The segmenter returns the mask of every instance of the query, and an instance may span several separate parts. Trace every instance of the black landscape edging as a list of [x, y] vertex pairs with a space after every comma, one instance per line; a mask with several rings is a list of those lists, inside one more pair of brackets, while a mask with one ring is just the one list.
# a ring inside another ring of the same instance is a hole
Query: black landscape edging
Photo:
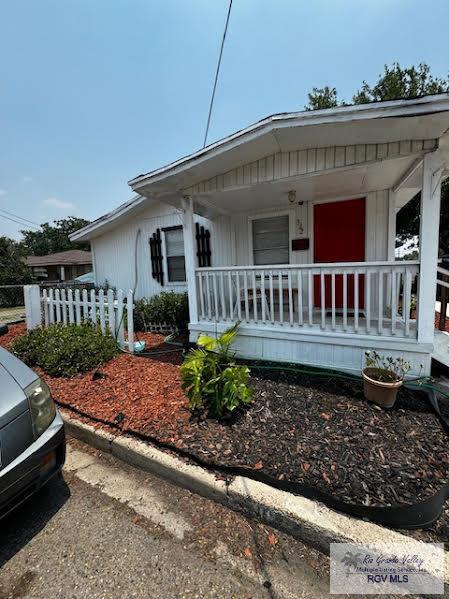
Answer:
[[[321, 502], [335, 510], [393, 528], [412, 529], [429, 527], [438, 519], [449, 496], [449, 482], [443, 485], [437, 493], [426, 499], [413, 504], [385, 506], [367, 506], [344, 502], [311, 486], [286, 480], [279, 480], [269, 475], [251, 468], [226, 466], [203, 460], [186, 450], [180, 449], [169, 443], [163, 442], [152, 436], [139, 433], [135, 431], [120, 427], [119, 425], [91, 415], [67, 404], [57, 401], [58, 405], [90, 420], [111, 427], [123, 433], [131, 435], [143, 441], [149, 442], [162, 449], [166, 449], [192, 461], [206, 469], [221, 473], [230, 477], [237, 476], [243, 476], [266, 484], [274, 488]], [[445, 431], [449, 436], [449, 422], [441, 413], [435, 392], [427, 389], [422, 389]]]

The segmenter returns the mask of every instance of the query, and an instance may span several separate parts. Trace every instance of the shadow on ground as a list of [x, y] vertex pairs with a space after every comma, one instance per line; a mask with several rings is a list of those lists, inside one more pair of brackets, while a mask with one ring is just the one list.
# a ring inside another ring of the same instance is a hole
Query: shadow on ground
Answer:
[[65, 503], [70, 496], [70, 489], [60, 473], [50, 481], [37, 493], [31, 497], [22, 505], [0, 521], [0, 568], [7, 562], [23, 547], [32, 540], [34, 536], [40, 532]]

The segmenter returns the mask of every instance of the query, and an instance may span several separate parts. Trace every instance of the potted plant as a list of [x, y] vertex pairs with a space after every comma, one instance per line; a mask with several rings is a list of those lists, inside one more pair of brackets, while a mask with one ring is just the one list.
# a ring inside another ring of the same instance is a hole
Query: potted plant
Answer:
[[406, 374], [411, 368], [410, 363], [401, 358], [385, 357], [380, 355], [375, 351], [365, 351], [366, 361], [366, 367], [363, 369], [362, 374], [364, 381], [364, 394], [366, 399], [384, 408], [391, 408], [395, 403], [398, 390], [403, 383]]

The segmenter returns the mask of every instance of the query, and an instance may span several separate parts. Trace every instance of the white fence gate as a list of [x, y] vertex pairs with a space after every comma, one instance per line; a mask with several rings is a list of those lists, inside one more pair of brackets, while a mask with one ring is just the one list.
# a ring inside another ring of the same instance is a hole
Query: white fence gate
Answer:
[[54, 323], [73, 324], [79, 324], [87, 321], [99, 326], [104, 333], [109, 330], [123, 349], [125, 345], [125, 327], [127, 331], [127, 344], [130, 352], [134, 349], [133, 294], [131, 290], [125, 294], [121, 289], [115, 292], [111, 289], [106, 292], [102, 290], [58, 289], [47, 288], [40, 290], [39, 285], [26, 285], [24, 289], [26, 320], [28, 330], [41, 326], [47, 326]]

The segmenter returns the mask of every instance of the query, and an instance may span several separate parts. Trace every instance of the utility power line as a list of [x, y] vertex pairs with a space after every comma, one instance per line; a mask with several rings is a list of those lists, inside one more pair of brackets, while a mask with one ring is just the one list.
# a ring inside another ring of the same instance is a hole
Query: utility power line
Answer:
[[20, 225], [23, 227], [27, 226], [37, 230], [39, 229], [39, 227], [35, 225], [27, 225], [24, 223], [20, 221], [5, 215], [0, 213], [0, 217]]
[[221, 46], [219, 56], [215, 77], [213, 87], [209, 108], [209, 110], [205, 133], [204, 139], [203, 148], [206, 146], [209, 129], [213, 107], [215, 95], [217, 84], [221, 63], [224, 45], [226, 37], [232, 6], [232, 0], [230, 0], [227, 15]]
[[4, 209], [0, 209], [0, 212], [2, 212], [12, 217], [17, 218], [22, 221], [26, 221], [25, 222], [36, 226], [40, 228], [40, 224], [34, 221], [29, 220], [22, 217], [14, 213], [8, 211]]

